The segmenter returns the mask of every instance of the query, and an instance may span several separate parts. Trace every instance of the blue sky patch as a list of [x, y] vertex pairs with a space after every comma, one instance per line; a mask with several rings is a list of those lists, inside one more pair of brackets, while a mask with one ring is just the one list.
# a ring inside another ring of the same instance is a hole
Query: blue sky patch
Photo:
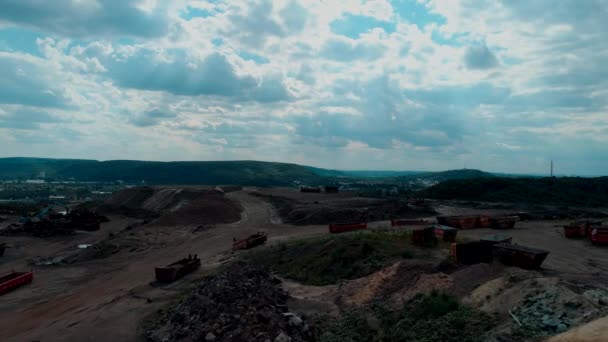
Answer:
[[190, 20], [197, 17], [206, 18], [212, 15], [208, 10], [199, 8], [192, 7], [188, 6], [180, 15], [183, 19]]
[[402, 18], [410, 23], [417, 25], [420, 29], [424, 28], [428, 24], [432, 23], [445, 24], [446, 20], [443, 16], [429, 12], [429, 11], [424, 4], [420, 4], [417, 0], [397, 0], [392, 3], [394, 9]]
[[20, 28], [5, 28], [0, 30], [0, 51], [18, 51], [38, 56], [42, 56], [36, 43], [36, 39], [46, 37], [44, 35]]
[[396, 29], [396, 24], [391, 22], [381, 21], [372, 17], [348, 14], [345, 14], [342, 18], [331, 22], [330, 27], [333, 32], [353, 39], [357, 39], [363, 34], [375, 28], [381, 28], [388, 33], [393, 33]]
[[265, 57], [249, 52], [242, 50], [237, 53], [239, 56], [245, 60], [248, 60], [253, 61], [258, 64], [265, 64], [269, 63], [269, 59]]

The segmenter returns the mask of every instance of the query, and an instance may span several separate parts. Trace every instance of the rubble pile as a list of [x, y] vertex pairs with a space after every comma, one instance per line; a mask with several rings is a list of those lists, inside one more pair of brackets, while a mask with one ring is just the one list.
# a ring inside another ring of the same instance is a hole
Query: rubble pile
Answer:
[[519, 318], [522, 324], [544, 332], [548, 334], [560, 333], [580, 324], [589, 321], [602, 315], [608, 312], [608, 293], [600, 289], [590, 290], [586, 291], [581, 297], [574, 297], [567, 299], [561, 298], [565, 296], [559, 293], [559, 289], [549, 289], [545, 288], [527, 294], [523, 301], [513, 311], [514, 315]]
[[2, 235], [12, 235], [25, 234], [37, 237], [43, 237], [60, 236], [73, 234], [75, 230], [95, 231], [100, 229], [100, 224], [109, 221], [107, 217], [98, 214], [87, 210], [76, 210], [65, 214], [51, 213], [43, 217], [28, 218], [22, 225], [12, 224], [2, 231]]
[[280, 286], [281, 281], [259, 267], [242, 261], [238, 261], [228, 266], [218, 274], [205, 280], [182, 302], [170, 311], [147, 332], [148, 341], [268, 341], [272, 342], [305, 341], [312, 340], [310, 329], [300, 317], [287, 311], [286, 303], [288, 295]]

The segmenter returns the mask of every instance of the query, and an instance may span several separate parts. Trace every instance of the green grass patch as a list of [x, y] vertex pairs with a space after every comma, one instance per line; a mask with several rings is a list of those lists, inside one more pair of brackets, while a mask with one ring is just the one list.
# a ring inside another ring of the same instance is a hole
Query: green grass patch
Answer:
[[289, 242], [268, 248], [253, 255], [256, 261], [268, 266], [284, 277], [309, 285], [321, 285], [334, 284], [344, 279], [353, 279], [368, 275], [397, 260], [408, 259], [424, 254], [410, 244], [410, 234], [402, 232], [376, 231], [366, 231], [341, 234]]

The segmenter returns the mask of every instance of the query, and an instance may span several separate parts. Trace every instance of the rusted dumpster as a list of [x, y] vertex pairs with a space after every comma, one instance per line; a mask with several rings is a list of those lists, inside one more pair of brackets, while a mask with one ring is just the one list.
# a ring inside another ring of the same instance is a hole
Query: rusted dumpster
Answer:
[[179, 279], [189, 273], [193, 272], [201, 266], [201, 262], [197, 255], [192, 256], [190, 255], [186, 258], [184, 258], [168, 265], [165, 267], [156, 267], [155, 270], [156, 279], [160, 282], [169, 283]]
[[591, 228], [589, 232], [589, 238], [592, 243], [598, 245], [608, 245], [608, 227], [605, 227], [598, 226], [594, 227], [591, 227]]
[[585, 225], [583, 225], [576, 223], [572, 223], [564, 226], [564, 234], [566, 238], [572, 238], [570, 239], [578, 238], [582, 238], [586, 236], [587, 234], [587, 230]]
[[424, 225], [428, 224], [428, 220], [420, 219], [391, 219], [391, 226], [395, 227], [396, 226], [407, 226]]
[[258, 232], [251, 235], [246, 238], [239, 240], [233, 237], [233, 250], [240, 250], [253, 248], [253, 247], [264, 244], [267, 240], [267, 234], [264, 232]]
[[435, 234], [435, 228], [432, 226], [424, 228], [414, 229], [411, 234], [411, 240], [413, 244], [421, 246], [433, 246], [437, 244], [437, 238]]
[[479, 216], [469, 216], [461, 215], [459, 216], [437, 216], [436, 218], [439, 224], [456, 228], [461, 229], [473, 229], [478, 226], [478, 222]]
[[432, 226], [434, 230], [434, 233], [437, 239], [440, 240], [448, 242], [455, 242], [458, 231], [458, 229], [456, 228], [451, 227], [442, 225], [436, 225]]
[[0, 295], [5, 294], [19, 287], [27, 284], [32, 282], [33, 278], [33, 272], [12, 272], [4, 276], [0, 277]]
[[479, 240], [493, 245], [500, 243], [504, 243], [509, 244], [512, 242], [512, 237], [508, 237], [503, 235], [493, 234], [494, 235], [488, 235], [484, 236]]
[[367, 223], [339, 223], [335, 224], [331, 224], [329, 225], [329, 229], [330, 233], [341, 233], [350, 231], [363, 230], [367, 229]]
[[485, 241], [469, 241], [471, 242], [456, 243], [452, 243], [450, 252], [454, 263], [467, 265], [481, 263], [487, 263], [491, 262], [493, 257], [492, 248], [493, 244]]
[[478, 216], [477, 227], [482, 228], [491, 228], [491, 225], [490, 216], [484, 215], [480, 215]]
[[549, 253], [549, 251], [542, 250], [519, 245], [501, 243], [493, 246], [493, 255], [497, 260], [506, 265], [519, 267], [525, 269], [539, 269], [541, 265]]
[[503, 216], [493, 216], [489, 217], [489, 223], [492, 228], [497, 229], [510, 229], [514, 228], [515, 224], [519, 219], [519, 217], [514, 215], [507, 215]]

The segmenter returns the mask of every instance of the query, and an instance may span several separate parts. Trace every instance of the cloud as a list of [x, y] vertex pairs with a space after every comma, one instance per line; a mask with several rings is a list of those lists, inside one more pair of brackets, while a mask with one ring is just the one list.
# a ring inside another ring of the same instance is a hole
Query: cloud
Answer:
[[32, 106], [54, 108], [67, 108], [69, 105], [69, 100], [60, 85], [56, 83], [45, 69], [42, 60], [19, 54], [4, 53], [0, 52], [0, 103], [9, 104], [20, 104]]
[[78, 38], [96, 36], [121, 36], [156, 37], [165, 35], [168, 31], [169, 22], [166, 10], [167, 6], [161, 1], [151, 8], [142, 8], [140, 0], [102, 1], [86, 0], [82, 1], [64, 0], [44, 1], [36, 0], [0, 0], [0, 20], [11, 23], [33, 27], [43, 32]]
[[489, 49], [485, 44], [480, 44], [467, 47], [464, 57], [464, 61], [467, 68], [472, 69], [490, 69], [499, 65], [498, 61], [496, 57]]
[[196, 96], [203, 95], [229, 97], [241, 100], [250, 100], [264, 102], [287, 100], [290, 96], [280, 77], [263, 77], [259, 80], [253, 76], [237, 74], [234, 66], [223, 54], [213, 53], [200, 61], [192, 60], [182, 51], [174, 51], [167, 60], [156, 60], [156, 52], [151, 50], [142, 50], [124, 59], [106, 59], [104, 64], [113, 80], [121, 87], [146, 90], [165, 91], [175, 95], [190, 96]]
[[349, 39], [336, 38], [327, 41], [322, 48], [320, 54], [323, 57], [334, 60], [345, 62], [359, 60], [372, 60], [380, 58], [383, 54], [383, 47], [378, 44], [374, 44], [365, 42], [355, 41]]
[[10, 110], [6, 113], [3, 114], [0, 108], [0, 127], [4, 128], [34, 130], [39, 129], [41, 124], [54, 124], [64, 122], [64, 120], [46, 112], [32, 109], [22, 109]]
[[130, 118], [129, 122], [136, 126], [143, 127], [147, 127], [154, 126], [158, 124], [165, 119], [175, 119], [178, 115], [174, 113], [168, 108], [160, 108], [156, 107], [151, 109], [144, 112], [138, 114]]

